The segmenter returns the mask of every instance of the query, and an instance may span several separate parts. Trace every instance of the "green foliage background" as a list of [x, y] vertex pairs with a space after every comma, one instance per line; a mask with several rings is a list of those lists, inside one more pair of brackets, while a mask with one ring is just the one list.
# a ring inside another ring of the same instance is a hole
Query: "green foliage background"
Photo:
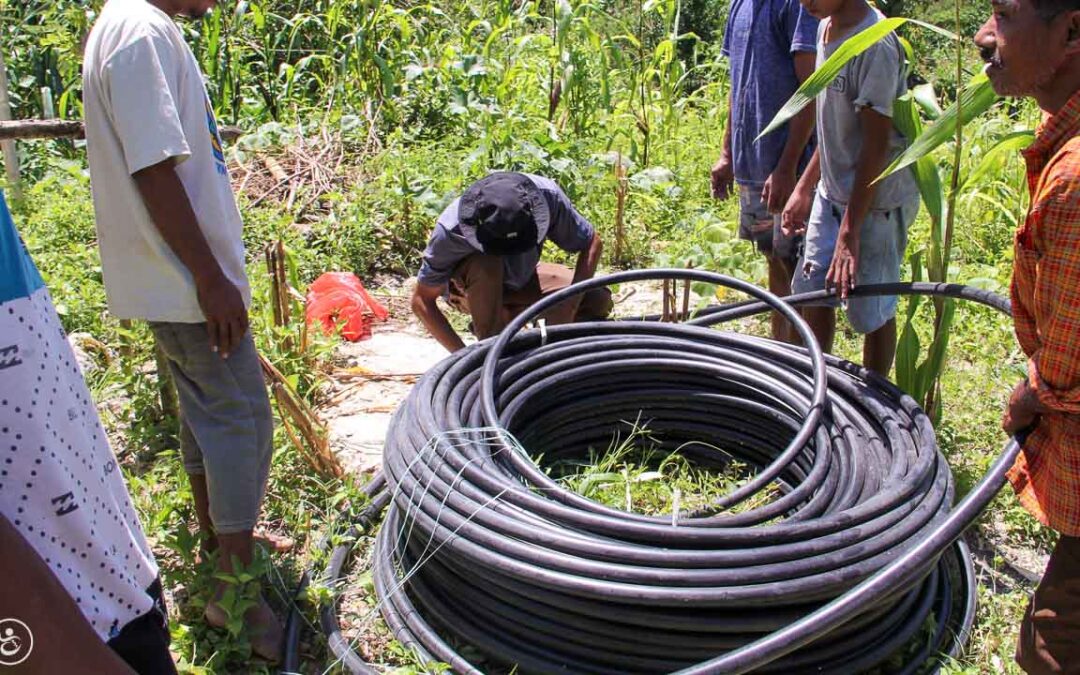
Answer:
[[[736, 238], [736, 203], [711, 200], [707, 182], [726, 116], [727, 76], [719, 51], [727, 0], [484, 0], [438, 3], [409, 0], [227, 0], [202, 22], [183, 22], [221, 119], [248, 132], [230, 151], [238, 161], [328, 132], [345, 147], [347, 175], [313, 212], [302, 213], [278, 203], [242, 203], [258, 309], [254, 321], [260, 347], [294, 379], [304, 396], [315, 396], [321, 371], [286, 349], [266, 315], [270, 286], [257, 252], [270, 240], [284, 239], [293, 273], [301, 286], [326, 270], [413, 274], [434, 218], [459, 189], [492, 169], [542, 172], [558, 180], [607, 241], [605, 267], [692, 264], [765, 284], [764, 260]], [[87, 333], [114, 353], [126, 348], [133, 355], [110, 360], [89, 377], [174, 596], [174, 646], [188, 672], [236, 672], [250, 669], [243, 643], [204, 628], [195, 600], [200, 583], [182, 525], [192, 520], [168, 419], [159, 411], [152, 375], [150, 342], [143, 327], [123, 328], [106, 313], [83, 148], [76, 141], [20, 142], [27, 196], [15, 208], [16, 221], [47, 281], [68, 331]], [[1005, 292], [1009, 277], [1012, 232], [1025, 213], [1023, 165], [1009, 152], [983, 161], [1000, 138], [1035, 125], [1038, 113], [1030, 104], [1009, 102], [968, 125], [961, 168], [974, 182], [960, 197], [950, 279]], [[960, 306], [943, 383], [944, 419], [937, 432], [964, 490], [978, 479], [1005, 438], [997, 429], [1001, 406], [1022, 362], [1008, 323], [985, 311]], [[0, 45], [6, 60], [16, 118], [42, 115], [41, 88], [49, 88], [59, 117], [80, 118], [80, 47], [101, 0], [0, 0]], [[328, 529], [338, 508], [361, 501], [352, 480], [325, 481], [312, 477], [286, 440], [280, 438], [266, 520], [300, 539], [297, 554], [272, 560], [276, 604], [284, 608], [301, 567], [311, 562], [312, 543]], [[1026, 589], [985, 576], [976, 643], [968, 661], [952, 665], [953, 673], [1010, 670], [1012, 644]], [[1017, 548], [1044, 552], [1054, 537], [1003, 493], [976, 532]], [[915, 54], [914, 80], [929, 82], [946, 105], [956, 90], [953, 45], [934, 33], [904, 28]], [[896, 0], [882, 5], [887, 13], [930, 20], [970, 38], [987, 10], [980, 4], [964, 4], [960, 27], [954, 25], [952, 3]], [[615, 258], [616, 162], [628, 169], [624, 249]], [[909, 254], [925, 254], [930, 224], [924, 213], [911, 233]], [[922, 307], [913, 322], [924, 346], [933, 329], [929, 307]], [[953, 146], [947, 142], [931, 156], [944, 176], [953, 168]], [[859, 338], [842, 330], [838, 352], [858, 359]], [[390, 648], [387, 661], [411, 668], [404, 650]], [[1001, 555], [989, 553], [987, 566], [1006, 571]], [[978, 59], [969, 46], [970, 72]]]

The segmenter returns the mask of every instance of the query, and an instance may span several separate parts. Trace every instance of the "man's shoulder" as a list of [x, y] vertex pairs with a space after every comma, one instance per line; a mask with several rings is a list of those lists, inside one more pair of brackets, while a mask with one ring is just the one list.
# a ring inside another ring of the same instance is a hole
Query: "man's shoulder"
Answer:
[[147, 2], [139, 0], [111, 0], [105, 7], [93, 27], [88, 45], [88, 50], [96, 50], [98, 58], [107, 59], [112, 55], [146, 39], [160, 39], [171, 40], [178, 35], [179, 29], [175, 22], [162, 12]]
[[1061, 202], [1067, 201], [1080, 207], [1080, 134], [1067, 139], [1047, 163], [1042, 172], [1041, 182], [1042, 188], [1035, 198], [1037, 202], [1044, 202], [1050, 200]]

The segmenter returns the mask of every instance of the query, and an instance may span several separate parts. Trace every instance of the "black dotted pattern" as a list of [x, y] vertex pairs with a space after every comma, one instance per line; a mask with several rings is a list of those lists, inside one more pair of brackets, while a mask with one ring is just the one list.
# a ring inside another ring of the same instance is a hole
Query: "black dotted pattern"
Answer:
[[145, 592], [157, 575], [157, 569], [89, 393], [48, 294], [43, 288], [31, 296], [0, 304], [0, 364], [0, 511], [10, 520], [58, 577], [100, 636], [106, 640], [117, 634], [123, 625], [152, 609], [152, 600]]

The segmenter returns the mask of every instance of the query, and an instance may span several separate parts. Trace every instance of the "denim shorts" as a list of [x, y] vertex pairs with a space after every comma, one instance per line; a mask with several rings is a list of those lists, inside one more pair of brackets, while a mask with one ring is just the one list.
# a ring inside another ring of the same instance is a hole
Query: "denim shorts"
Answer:
[[765, 203], [761, 200], [762, 185], [754, 184], [738, 184], [740, 209], [738, 235], [740, 239], [752, 242], [757, 250], [767, 256], [794, 261], [797, 257], [800, 236], [787, 236], [782, 233], [780, 214], [770, 214]]
[[150, 327], [169, 364], [177, 389], [180, 411], [180, 449], [185, 470], [190, 475], [205, 475], [211, 520], [217, 533], [230, 534], [253, 529], [257, 521], [268, 478], [273, 447], [273, 419], [260, 361], [250, 331], [240, 340], [226, 360], [211, 350], [206, 324], [150, 322]]
[[[856, 285], [900, 282], [901, 267], [907, 244], [907, 233], [917, 214], [920, 202], [917, 194], [907, 203], [895, 209], [870, 211], [862, 224], [861, 229]], [[834, 255], [839, 230], [845, 211], [845, 205], [828, 199], [818, 192], [815, 197], [805, 236], [802, 254], [792, 280], [792, 293], [800, 293], [821, 290], [826, 287], [826, 276]], [[857, 333], [866, 334], [877, 330], [895, 316], [897, 307], [897, 296], [849, 297], [846, 312], [848, 321]], [[834, 306], [840, 303], [835, 300], [828, 304]]]

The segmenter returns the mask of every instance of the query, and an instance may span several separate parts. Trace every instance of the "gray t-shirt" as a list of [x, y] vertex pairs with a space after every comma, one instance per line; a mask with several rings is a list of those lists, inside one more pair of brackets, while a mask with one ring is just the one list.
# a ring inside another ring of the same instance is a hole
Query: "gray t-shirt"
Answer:
[[[423, 255], [423, 262], [417, 277], [419, 283], [430, 286], [443, 286], [448, 282], [458, 264], [465, 258], [483, 251], [470, 243], [461, 231], [458, 215], [459, 199], [456, 198], [440, 215]], [[531, 174], [525, 174], [540, 190], [547, 202], [550, 214], [550, 224], [545, 240], [549, 239], [565, 251], [575, 253], [585, 250], [593, 239], [594, 228], [573, 206], [570, 200], [556, 183], [548, 178]], [[541, 248], [537, 247], [521, 254], [503, 256], [504, 278], [504, 287], [510, 290], [520, 289], [530, 280], [540, 259]]]
[[[906, 92], [906, 70], [899, 41], [895, 34], [890, 34], [844, 65], [838, 76], [817, 99], [817, 129], [821, 168], [821, 190], [826, 198], [842, 204], [849, 203], [862, 144], [859, 111], [868, 107], [888, 117], [892, 118], [894, 101]], [[889, 210], [910, 202], [919, 193], [911, 169], [904, 169], [878, 183], [872, 208], [876, 210]], [[880, 13], [871, 9], [861, 23], [842, 36], [833, 35], [830, 43], [823, 43], [825, 31], [831, 20], [821, 21], [818, 31], [817, 68], [847, 39], [884, 19]], [[890, 133], [889, 163], [906, 148], [906, 139], [892, 126]]]

